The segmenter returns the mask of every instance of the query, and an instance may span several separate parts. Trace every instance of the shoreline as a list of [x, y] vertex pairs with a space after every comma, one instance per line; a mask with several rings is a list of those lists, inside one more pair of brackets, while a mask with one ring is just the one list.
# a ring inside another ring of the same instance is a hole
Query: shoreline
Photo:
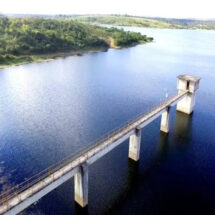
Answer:
[[[60, 58], [72, 56], [81, 56], [88, 53], [105, 52], [110, 48], [113, 48], [111, 47], [108, 48], [102, 47], [98, 48], [94, 48], [96, 49], [91, 48], [87, 49], [72, 51], [68, 51], [55, 53], [43, 54], [33, 55], [19, 56], [22, 57], [27, 57], [23, 61], [15, 63], [4, 64], [0, 65], [0, 69], [4, 69], [17, 66], [33, 63], [42, 62], [47, 62]], [[30, 56], [31, 60], [27, 58], [29, 58]]]
[[[142, 41], [138, 43], [134, 43], [129, 46], [121, 47], [116, 46], [115, 47], [113, 38], [109, 38], [110, 46], [108, 47], [90, 48], [88, 50], [88, 48], [81, 50], [69, 51], [54, 53], [45, 54], [31, 55], [23, 55], [19, 57], [26, 57], [26, 59], [23, 59], [23, 61], [15, 63], [4, 64], [0, 65], [0, 70], [3, 69], [4, 69], [17, 66], [24, 65], [32, 63], [47, 62], [54, 60], [58, 58], [62, 58], [72, 56], [81, 56], [85, 54], [90, 53], [105, 52], [109, 50], [110, 48], [118, 50], [128, 48], [133, 47], [137, 45], [141, 45], [149, 43], [154, 41], [147, 42], [143, 41]], [[27, 58], [31, 57], [30, 58], [30, 59]]]

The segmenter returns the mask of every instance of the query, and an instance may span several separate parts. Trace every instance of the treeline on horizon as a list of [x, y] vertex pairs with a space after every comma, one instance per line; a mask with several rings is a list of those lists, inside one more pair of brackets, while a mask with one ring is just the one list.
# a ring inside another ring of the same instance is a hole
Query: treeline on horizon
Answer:
[[54, 53], [66, 51], [87, 50], [91, 49], [106, 48], [110, 47], [110, 38], [113, 38], [115, 46], [122, 47], [129, 46], [135, 43], [148, 42], [153, 39], [139, 33], [127, 32], [121, 29], [113, 28], [107, 28], [93, 25], [85, 24], [69, 19], [57, 18], [53, 19], [47, 18], [35, 18], [31, 17], [23, 18], [10, 18], [2, 16], [0, 18], [0, 63], [5, 63], [6, 61], [15, 59], [20, 56], [36, 55]]

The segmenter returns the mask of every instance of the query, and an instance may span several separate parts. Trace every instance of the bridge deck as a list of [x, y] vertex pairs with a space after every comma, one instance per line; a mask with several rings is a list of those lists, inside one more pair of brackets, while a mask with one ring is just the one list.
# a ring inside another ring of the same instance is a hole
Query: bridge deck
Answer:
[[[56, 183], [52, 188], [50, 188], [42, 194], [35, 198], [31, 201], [36, 201], [43, 196], [73, 176], [79, 169], [81, 164], [90, 163], [91, 159], [93, 163], [96, 159], [93, 159], [96, 155], [112, 144], [119, 140], [125, 136], [130, 134], [138, 127], [143, 127], [154, 119], [158, 117], [161, 113], [165, 111], [168, 106], [172, 106], [185, 97], [188, 92], [189, 91], [185, 91], [174, 96], [170, 98], [147, 113], [138, 117], [121, 128], [109, 134], [104, 138], [98, 141], [94, 144], [86, 149], [80, 152], [78, 155], [65, 159], [59, 163], [52, 166], [48, 168], [36, 175], [19, 185], [5, 192], [0, 195], [1, 200], [0, 205], [0, 214], [6, 213], [11, 215], [10, 211], [16, 206], [22, 203], [27, 199], [35, 195], [39, 192], [43, 190], [50, 185]], [[22, 208], [23, 209], [34, 202], [26, 203]], [[61, 179], [62, 177], [62, 181], [58, 181]]]

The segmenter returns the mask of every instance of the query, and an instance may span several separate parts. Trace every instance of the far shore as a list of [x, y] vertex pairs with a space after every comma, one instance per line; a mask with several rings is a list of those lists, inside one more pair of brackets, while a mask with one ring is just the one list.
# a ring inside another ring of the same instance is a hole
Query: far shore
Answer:
[[8, 64], [4, 64], [0, 65], [0, 69], [3, 69], [15, 66], [17, 66], [31, 63], [38, 62], [46, 62], [51, 61], [57, 58], [63, 57], [74, 56], [82, 56], [83, 54], [97, 52], [104, 52], [108, 50], [108, 48], [102, 47], [100, 47], [100, 48], [79, 50], [72, 51], [68, 51], [55, 53], [33, 55], [19, 56], [23, 58], [23, 60], [19, 62], [8, 62]]
[[21, 60], [17, 59], [17, 62], [8, 61], [8, 62], [9, 63], [0, 65], [0, 69], [3, 69], [16, 66], [32, 63], [37, 62], [46, 62], [51, 61], [57, 58], [72, 56], [81, 56], [84, 54], [88, 53], [101, 52], [105, 52], [110, 48], [116, 49], [120, 49], [127, 48], [135, 46], [139, 44], [145, 44], [146, 42], [135, 43], [125, 47], [119, 47], [114, 45], [114, 41], [113, 38], [109, 38], [109, 43], [110, 47], [89, 48], [86, 48], [82, 50], [68, 51], [53, 53], [46, 54], [30, 55], [26, 55], [18, 56], [22, 59]]

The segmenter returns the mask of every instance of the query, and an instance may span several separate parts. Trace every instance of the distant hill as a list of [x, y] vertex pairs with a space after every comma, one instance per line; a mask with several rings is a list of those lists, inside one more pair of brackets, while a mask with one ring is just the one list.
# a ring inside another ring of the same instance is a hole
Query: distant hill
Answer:
[[194, 19], [183, 19], [167, 18], [154, 18], [154, 19], [167, 22], [178, 24], [185, 28], [192, 29], [202, 29], [215, 30], [215, 19], [206, 20]]
[[153, 17], [142, 17], [138, 16], [120, 15], [84, 15], [80, 16], [72, 16], [71, 18], [77, 21], [86, 23], [97, 24], [105, 24], [121, 26], [132, 26], [141, 27], [160, 28], [181, 29], [202, 29], [215, 30], [215, 20], [206, 20], [184, 19], [165, 18]]
[[115, 14], [109, 15], [96, 15], [98, 14], [92, 15], [88, 14], [84, 15], [70, 14], [60, 14], [56, 15], [42, 14], [5, 14], [9, 17], [25, 18], [29, 17], [42, 18], [65, 18], [70, 19], [70, 18], [84, 23], [99, 24], [107, 24], [119, 26], [128, 26], [145, 27], [158, 28], [181, 29], [202, 29], [215, 30], [215, 19], [206, 20], [196, 19], [185, 19], [187, 18], [181, 19], [174, 18], [154, 17], [135, 16], [127, 15], [119, 15]]

